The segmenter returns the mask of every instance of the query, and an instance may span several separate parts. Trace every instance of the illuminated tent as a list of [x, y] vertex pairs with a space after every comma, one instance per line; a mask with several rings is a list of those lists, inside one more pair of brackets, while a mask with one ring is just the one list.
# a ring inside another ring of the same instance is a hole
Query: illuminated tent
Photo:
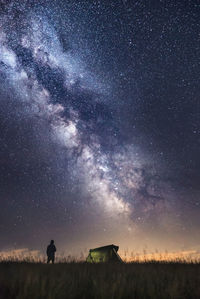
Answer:
[[94, 249], [90, 249], [89, 254], [86, 260], [86, 261], [91, 263], [108, 262], [122, 262], [121, 258], [120, 257], [117, 252], [119, 248], [119, 247], [112, 244], [112, 245], [105, 246], [96, 248]]

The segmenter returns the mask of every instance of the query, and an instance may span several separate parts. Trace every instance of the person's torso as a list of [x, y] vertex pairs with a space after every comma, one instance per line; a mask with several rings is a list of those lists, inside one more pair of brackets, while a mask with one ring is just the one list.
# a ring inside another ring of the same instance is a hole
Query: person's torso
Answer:
[[55, 245], [48, 245], [47, 252], [50, 256], [51, 255], [55, 253], [56, 249], [55, 250]]

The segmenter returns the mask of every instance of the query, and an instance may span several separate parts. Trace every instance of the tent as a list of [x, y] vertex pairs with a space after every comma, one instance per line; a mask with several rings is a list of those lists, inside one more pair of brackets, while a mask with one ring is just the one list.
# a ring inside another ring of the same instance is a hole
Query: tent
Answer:
[[121, 258], [120, 257], [117, 252], [119, 248], [118, 246], [111, 244], [113, 245], [109, 245], [92, 249], [89, 250], [89, 254], [86, 260], [86, 261], [91, 263], [108, 262], [122, 262]]

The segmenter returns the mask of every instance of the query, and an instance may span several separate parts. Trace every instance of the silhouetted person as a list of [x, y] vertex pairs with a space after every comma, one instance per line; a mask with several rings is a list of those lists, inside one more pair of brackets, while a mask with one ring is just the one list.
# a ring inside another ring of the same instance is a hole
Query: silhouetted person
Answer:
[[48, 259], [47, 257], [47, 262], [48, 264], [51, 260], [53, 264], [54, 263], [55, 257], [56, 248], [54, 244], [54, 240], [51, 240], [50, 244], [47, 246], [47, 251], [46, 251]]

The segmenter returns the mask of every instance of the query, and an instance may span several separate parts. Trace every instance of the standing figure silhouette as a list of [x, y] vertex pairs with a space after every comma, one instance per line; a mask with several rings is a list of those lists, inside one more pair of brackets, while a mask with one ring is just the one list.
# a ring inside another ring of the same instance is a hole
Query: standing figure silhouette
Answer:
[[46, 249], [47, 257], [47, 263], [50, 263], [51, 260], [53, 264], [54, 263], [55, 257], [56, 248], [54, 244], [54, 240], [51, 240], [50, 244], [47, 246], [47, 251]]

